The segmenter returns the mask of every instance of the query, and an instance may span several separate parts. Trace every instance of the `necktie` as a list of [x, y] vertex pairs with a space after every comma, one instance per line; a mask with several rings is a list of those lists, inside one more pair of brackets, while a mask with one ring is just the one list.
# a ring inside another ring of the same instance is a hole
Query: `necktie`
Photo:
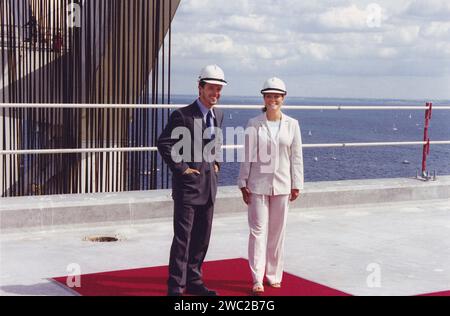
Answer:
[[209, 139], [214, 140], [215, 138], [215, 134], [214, 127], [215, 129], [214, 123], [214, 119], [212, 113], [212, 111], [210, 110], [207, 115], [206, 122], [207, 129], [210, 131], [211, 138]]

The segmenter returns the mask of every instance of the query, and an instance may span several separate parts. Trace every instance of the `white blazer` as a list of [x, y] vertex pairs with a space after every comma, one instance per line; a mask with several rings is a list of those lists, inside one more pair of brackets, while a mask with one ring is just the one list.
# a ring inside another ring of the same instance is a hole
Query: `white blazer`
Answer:
[[271, 134], [267, 121], [266, 113], [250, 120], [247, 127], [245, 141], [245, 145], [243, 161], [241, 164], [238, 182], [239, 188], [247, 187], [251, 193], [270, 196], [277, 195], [290, 195], [292, 189], [297, 189], [302, 190], [304, 187], [304, 173], [303, 160], [302, 141], [299, 122], [283, 113], [282, 116], [278, 137], [274, 139]]

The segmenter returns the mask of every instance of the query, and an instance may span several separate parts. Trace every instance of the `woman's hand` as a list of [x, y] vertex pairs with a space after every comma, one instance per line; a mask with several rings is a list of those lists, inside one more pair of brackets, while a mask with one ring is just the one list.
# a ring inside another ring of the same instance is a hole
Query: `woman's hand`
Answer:
[[241, 189], [242, 194], [244, 203], [248, 205], [250, 204], [250, 201], [251, 193], [249, 189], [245, 187]]
[[291, 190], [290, 202], [295, 202], [293, 201], [297, 200], [300, 195], [300, 190], [296, 189], [292, 189], [294, 190]]

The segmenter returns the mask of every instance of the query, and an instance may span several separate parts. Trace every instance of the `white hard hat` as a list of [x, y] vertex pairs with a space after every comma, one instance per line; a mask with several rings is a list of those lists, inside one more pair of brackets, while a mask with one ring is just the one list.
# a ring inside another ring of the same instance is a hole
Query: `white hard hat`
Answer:
[[260, 92], [263, 94], [273, 93], [276, 94], [281, 94], [286, 95], [287, 93], [286, 86], [284, 82], [280, 79], [276, 77], [274, 77], [269, 79], [264, 83], [263, 90]]
[[225, 80], [225, 76], [223, 71], [219, 66], [215, 65], [208, 65], [202, 69], [199, 77], [199, 81], [201, 84], [201, 82], [220, 85], [225, 86], [228, 84]]

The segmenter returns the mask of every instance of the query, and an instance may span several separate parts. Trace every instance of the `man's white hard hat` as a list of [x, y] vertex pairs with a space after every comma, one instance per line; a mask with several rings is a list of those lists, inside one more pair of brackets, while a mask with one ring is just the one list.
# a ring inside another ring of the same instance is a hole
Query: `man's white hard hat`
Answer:
[[199, 83], [203, 83], [202, 82], [211, 84], [215, 84], [225, 86], [227, 85], [227, 81], [225, 81], [225, 77], [224, 72], [219, 66], [215, 65], [208, 65], [202, 69], [199, 78]]
[[261, 92], [263, 94], [267, 94], [271, 93], [276, 94], [281, 94], [286, 95], [287, 93], [286, 86], [284, 82], [280, 79], [276, 77], [275, 77], [268, 79], [264, 84], [263, 88]]

